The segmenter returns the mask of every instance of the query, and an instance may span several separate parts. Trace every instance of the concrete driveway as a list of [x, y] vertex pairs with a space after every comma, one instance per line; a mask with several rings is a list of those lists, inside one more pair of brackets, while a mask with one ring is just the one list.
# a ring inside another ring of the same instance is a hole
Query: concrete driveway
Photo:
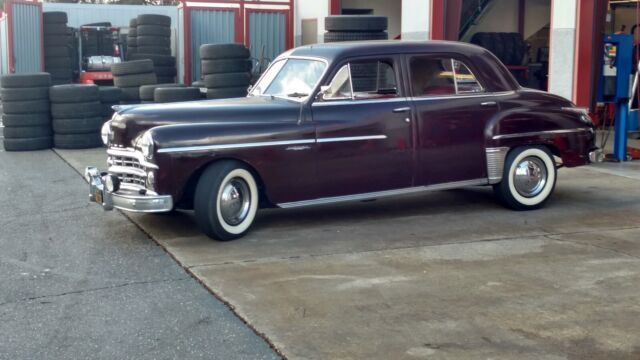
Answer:
[[[127, 215], [227, 304], [289, 359], [435, 358], [440, 359], [640, 359], [640, 167], [638, 162], [624, 165], [605, 164], [597, 168], [561, 169], [555, 196], [545, 209], [532, 212], [512, 212], [497, 205], [489, 188], [472, 188], [370, 202], [291, 210], [270, 210], [261, 212], [253, 230], [246, 238], [226, 243], [212, 241], [199, 232], [189, 212], [172, 216]], [[58, 151], [62, 158], [80, 171], [86, 164], [104, 164], [104, 150], [86, 152]]]

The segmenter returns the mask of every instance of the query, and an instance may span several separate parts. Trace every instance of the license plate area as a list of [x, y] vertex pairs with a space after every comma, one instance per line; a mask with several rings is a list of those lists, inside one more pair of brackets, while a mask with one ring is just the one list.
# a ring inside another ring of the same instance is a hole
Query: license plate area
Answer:
[[95, 202], [99, 204], [103, 204], [103, 191], [99, 189], [96, 189], [94, 194], [95, 198]]

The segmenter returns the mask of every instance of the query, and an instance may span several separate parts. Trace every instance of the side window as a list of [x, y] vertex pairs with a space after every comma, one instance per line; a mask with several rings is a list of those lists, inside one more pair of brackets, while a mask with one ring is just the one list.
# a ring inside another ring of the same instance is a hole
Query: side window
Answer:
[[398, 97], [398, 92], [396, 76], [392, 61], [382, 60], [366, 60], [364, 61], [355, 61], [343, 66], [336, 74], [328, 86], [323, 88], [323, 101], [348, 99], [359, 100]]
[[425, 57], [418, 56], [411, 59], [410, 63], [412, 92], [414, 96], [428, 96], [451, 95], [478, 92], [483, 91], [482, 87], [466, 65], [460, 61], [449, 58]]

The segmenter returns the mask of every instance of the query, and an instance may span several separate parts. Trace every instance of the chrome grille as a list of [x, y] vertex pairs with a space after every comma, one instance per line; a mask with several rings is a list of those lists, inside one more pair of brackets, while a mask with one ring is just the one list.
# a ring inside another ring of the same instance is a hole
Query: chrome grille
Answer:
[[147, 169], [140, 161], [134, 150], [113, 150], [109, 149], [107, 162], [109, 166], [108, 171], [112, 174], [117, 175], [121, 182], [121, 186], [136, 189], [136, 190], [146, 188], [147, 173]]

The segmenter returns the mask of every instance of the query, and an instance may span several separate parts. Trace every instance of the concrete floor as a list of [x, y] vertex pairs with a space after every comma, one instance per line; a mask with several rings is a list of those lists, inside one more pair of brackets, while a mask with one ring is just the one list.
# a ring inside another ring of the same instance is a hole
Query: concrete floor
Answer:
[[[268, 210], [260, 213], [253, 231], [243, 239], [226, 243], [211, 241], [198, 231], [189, 212], [168, 216], [132, 214], [128, 216], [268, 340], [287, 357], [293, 359], [433, 358], [438, 359], [640, 359], [640, 171], [640, 162], [560, 170], [556, 193], [545, 209], [531, 212], [514, 212], [497, 205], [489, 188], [472, 188], [363, 203], [344, 204], [293, 210]], [[104, 165], [104, 150], [57, 152], [79, 171], [87, 164]]]

